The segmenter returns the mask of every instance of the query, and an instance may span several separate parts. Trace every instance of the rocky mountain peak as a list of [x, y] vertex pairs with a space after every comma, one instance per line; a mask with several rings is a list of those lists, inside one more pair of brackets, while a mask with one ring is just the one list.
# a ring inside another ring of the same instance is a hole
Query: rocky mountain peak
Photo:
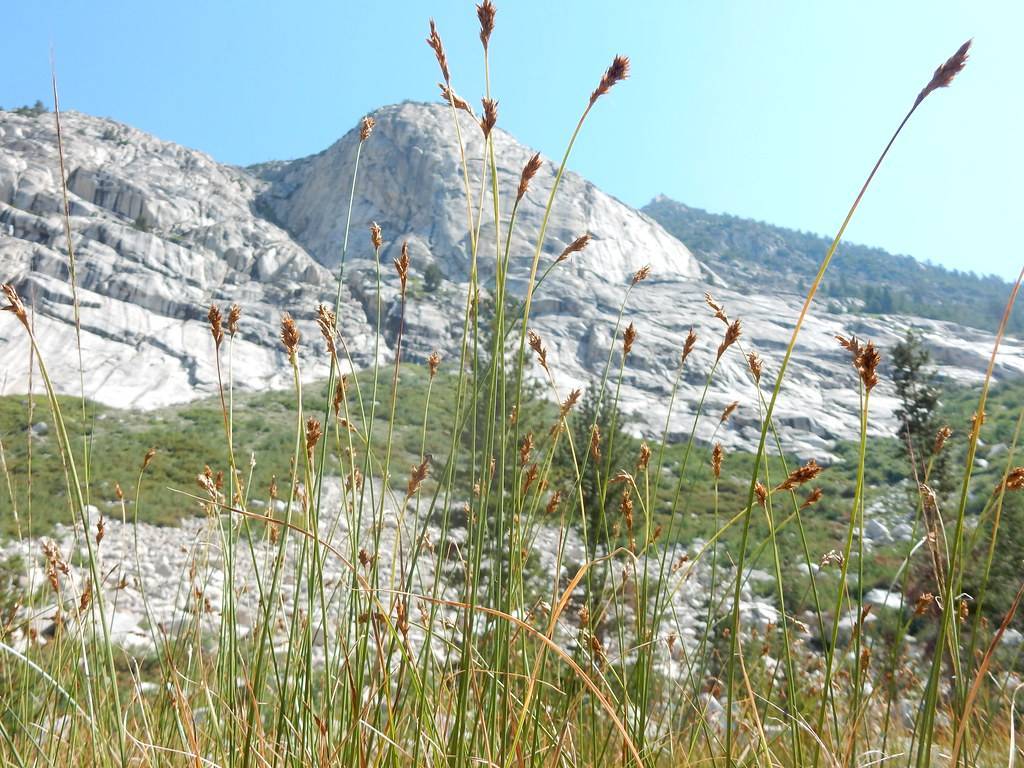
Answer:
[[[355, 129], [315, 156], [240, 169], [110, 120], [67, 112], [63, 117], [72, 238], [78, 265], [86, 394], [113, 405], [152, 408], [213, 393], [217, 382], [205, 316], [208, 304], [238, 302], [244, 309], [242, 332], [233, 349], [237, 385], [251, 389], [288, 386], [288, 370], [277, 336], [281, 311], [296, 315], [303, 333], [303, 371], [308, 378], [324, 376], [326, 357], [312, 319], [318, 302], [333, 303], [346, 209], [359, 139]], [[652, 276], [631, 291], [622, 314], [640, 333], [622, 374], [621, 401], [627, 427], [635, 432], [687, 435], [723, 330], [703, 301], [714, 274], [661, 225], [570, 172], [564, 176], [542, 251], [542, 266], [548, 267], [569, 241], [586, 232], [593, 238], [586, 251], [557, 266], [535, 297], [530, 326], [544, 337], [558, 395], [596, 380], [620, 342], [613, 334], [633, 272], [649, 264]], [[378, 317], [375, 264], [367, 233], [371, 220], [381, 223], [385, 239], [384, 264], [404, 240], [410, 243], [414, 279], [434, 263], [444, 278], [435, 291], [413, 290], [406, 310], [403, 358], [422, 361], [435, 348], [450, 359], [458, 348], [471, 256], [460, 133], [471, 190], [486, 189], [482, 131], [469, 115], [457, 113], [458, 131], [448, 106], [406, 102], [375, 111], [376, 128], [362, 150], [342, 296], [342, 327], [355, 366], [368, 365], [376, 349], [385, 358], [392, 356], [399, 314], [398, 292], [388, 268]], [[64, 390], [77, 393], [79, 378], [71, 300], [53, 115], [26, 116], [0, 111], [0, 280], [14, 280], [35, 311], [37, 332], [52, 375]], [[884, 349], [913, 325], [923, 332], [949, 378], [966, 383], [980, 379], [993, 340], [988, 332], [906, 315], [835, 314], [823, 303], [810, 316], [776, 413], [786, 445], [803, 456], [826, 459], [831, 441], [857, 433], [858, 395], [848, 357], [833, 341], [837, 332], [872, 339]], [[765, 382], [771, 382], [799, 310], [800, 297], [763, 290], [758, 282], [738, 280], [713, 288], [717, 299], [745, 323], [741, 351], [755, 351], [765, 359]], [[496, 233], [503, 242], [522, 167], [534, 151], [499, 129], [494, 131], [501, 218], [496, 228], [489, 201], [484, 205], [477, 264], [482, 283], [492, 280]], [[741, 410], [713, 434], [726, 445], [749, 446], [759, 433], [756, 394], [740, 352], [722, 359], [706, 401], [709, 413], [739, 399]], [[522, 295], [556, 166], [545, 159], [518, 212], [511, 239], [509, 287]], [[24, 392], [28, 381], [28, 343], [14, 323], [0, 323], [0, 350], [7, 364], [0, 392]], [[701, 339], [679, 381], [672, 417], [665, 421], [683, 339], [694, 325]], [[876, 430], [892, 431], [893, 391], [883, 383], [873, 400]], [[1024, 374], [1024, 348], [1012, 341], [999, 358], [998, 376]], [[718, 420], [705, 420], [697, 436], [710, 438]]]

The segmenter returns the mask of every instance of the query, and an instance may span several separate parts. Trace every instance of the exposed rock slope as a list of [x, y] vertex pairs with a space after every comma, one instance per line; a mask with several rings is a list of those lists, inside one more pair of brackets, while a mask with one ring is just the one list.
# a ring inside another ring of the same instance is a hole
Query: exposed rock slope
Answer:
[[[332, 302], [358, 133], [353, 130], [328, 149], [308, 158], [239, 169], [108, 120], [67, 113], [64, 122], [72, 237], [78, 264], [86, 394], [115, 405], [158, 406], [212, 393], [216, 378], [204, 311], [211, 301], [244, 306], [243, 332], [233, 351], [238, 385], [255, 389], [287, 385], [289, 375], [276, 335], [281, 310], [298, 315], [304, 331], [304, 369], [309, 377], [324, 375], [322, 344], [311, 320], [318, 301]], [[635, 269], [649, 263], [652, 276], [634, 289], [624, 315], [640, 333], [624, 371], [622, 399], [632, 430], [661, 432], [682, 339], [693, 324], [701, 341], [682, 378], [669, 431], [686, 434], [723, 329], [702, 303], [709, 282], [732, 316], [744, 318], [743, 349], [764, 356], [766, 383], [773, 379], [799, 307], [798, 298], [730, 290], [658, 224], [569, 172], [563, 180], [541, 257], [545, 268], [571, 239], [588, 231], [594, 240], [585, 252], [558, 266], [536, 296], [531, 324], [544, 338], [560, 393], [600, 376], [608, 357], [620, 303]], [[433, 261], [445, 278], [433, 294], [416, 285], [406, 314], [405, 357], [421, 360], [435, 348], [452, 358], [458, 347], [471, 255], [458, 137], [448, 107], [407, 103], [378, 110], [376, 130], [363, 148], [343, 294], [343, 333], [357, 366], [371, 361], [378, 321], [375, 267], [365, 228], [376, 219], [384, 228], [384, 286], [381, 306], [382, 356], [390, 356], [398, 323], [397, 287], [389, 264], [403, 241], [409, 240], [415, 279]], [[22, 116], [0, 111], [0, 278], [14, 280], [33, 307], [44, 354], [59, 387], [77, 392], [78, 375], [53, 115]], [[832, 438], [855, 435], [857, 397], [848, 357], [834, 342], [836, 332], [871, 338], [885, 347], [912, 324], [922, 329], [948, 377], [967, 384], [980, 378], [993, 340], [987, 333], [915, 317], [832, 315], [816, 305], [805, 331], [777, 412], [790, 448], [821, 458]], [[720, 365], [707, 404], [712, 413], [734, 399], [743, 405], [735, 418], [717, 432], [726, 445], [750, 445], [757, 428], [755, 392], [737, 348]], [[519, 210], [511, 241], [510, 285], [516, 293], [525, 290], [535, 241], [556, 168], [546, 160]], [[500, 130], [495, 132], [503, 237], [522, 166], [533, 153]], [[28, 354], [25, 337], [9, 318], [0, 324], [0, 349], [6, 364], [0, 392], [26, 390]], [[464, 114], [461, 118], [470, 185], [477, 196], [484, 167], [480, 129]], [[495, 225], [486, 200], [477, 261], [482, 280], [493, 279]], [[997, 375], [1024, 374], [1024, 350], [1013, 341], [1000, 358]], [[893, 401], [885, 385], [873, 402], [879, 429], [891, 429]], [[715, 418], [698, 434], [710, 438]]]

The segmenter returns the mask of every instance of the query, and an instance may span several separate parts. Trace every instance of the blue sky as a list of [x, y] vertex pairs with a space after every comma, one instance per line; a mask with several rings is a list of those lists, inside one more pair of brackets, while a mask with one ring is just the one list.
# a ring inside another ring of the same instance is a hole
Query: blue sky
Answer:
[[[972, 60], [953, 88], [931, 96], [907, 129], [849, 231], [848, 238], [958, 268], [1015, 277], [1024, 259], [1014, 234], [1022, 201], [1024, 90], [1019, 76], [1024, 66], [1024, 2], [1000, 2], [725, 2], [498, 0], [497, 27], [492, 40], [492, 87], [500, 102], [499, 125], [547, 154], [558, 157], [588, 95], [616, 52], [632, 57], [633, 76], [598, 106], [576, 149], [571, 166], [607, 191], [638, 207], [660, 192], [691, 205], [823, 233], [834, 231], [878, 151], [932, 71], [968, 37], [976, 38]], [[473, 2], [234, 2], [63, 2], [8, 2], [0, 58], [0, 104], [8, 108], [49, 96], [50, 49], [55, 53], [63, 107], [112, 117], [237, 164], [300, 156], [322, 150], [376, 106], [408, 99], [436, 100], [438, 71], [425, 41], [428, 17], [434, 16], [446, 46], [457, 91], [476, 101], [482, 90], [481, 58]]]

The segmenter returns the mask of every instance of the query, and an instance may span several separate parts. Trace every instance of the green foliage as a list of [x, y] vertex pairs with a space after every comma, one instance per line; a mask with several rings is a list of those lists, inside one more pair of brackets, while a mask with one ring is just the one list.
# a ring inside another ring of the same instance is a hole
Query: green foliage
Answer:
[[[935, 438], [939, 425], [936, 413], [940, 400], [941, 392], [936, 371], [932, 365], [930, 354], [916, 333], [909, 329], [903, 340], [891, 348], [892, 379], [900, 404], [894, 414], [900, 424], [898, 435], [903, 440], [912, 459], [917, 465], [918, 476], [923, 480], [927, 474], [927, 465], [932, 457]], [[942, 478], [945, 474], [944, 470], [946, 453], [939, 453], [931, 474], [932, 478]], [[940, 483], [946, 491], [946, 483]]]
[[[946, 269], [872, 247], [842, 243], [821, 287], [822, 296], [863, 312], [878, 314], [907, 314], [952, 322], [992, 331], [999, 326], [1011, 286], [999, 277]], [[695, 255], [736, 286], [756, 285], [759, 291], [803, 292], [807, 281], [814, 276], [831, 241], [819, 235], [779, 227], [726, 214], [712, 214], [660, 196], [642, 209], [694, 251]], [[1009, 332], [1024, 333], [1024, 308], [1019, 304], [1012, 314]]]

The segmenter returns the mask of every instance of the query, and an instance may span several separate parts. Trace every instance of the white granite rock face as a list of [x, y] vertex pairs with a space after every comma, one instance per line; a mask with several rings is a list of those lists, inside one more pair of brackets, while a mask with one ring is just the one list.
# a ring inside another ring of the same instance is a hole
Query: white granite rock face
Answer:
[[[68, 112], [63, 118], [72, 238], [76, 251], [86, 393], [110, 404], [148, 409], [212, 393], [217, 378], [204, 313], [209, 302], [242, 304], [245, 314], [233, 355], [238, 386], [259, 389], [288, 386], [291, 378], [276, 334], [282, 310], [298, 317], [304, 338], [303, 371], [311, 378], [325, 375], [323, 343], [312, 322], [317, 302], [332, 303], [359, 132], [355, 129], [317, 156], [241, 169], [220, 165], [207, 156], [108, 120]], [[530, 325], [543, 336], [559, 395], [600, 378], [609, 356], [618, 312], [634, 270], [649, 263], [652, 276], [631, 291], [623, 321], [635, 323], [639, 337], [623, 371], [621, 398], [628, 428], [637, 433], [686, 437], [724, 329], [705, 307], [702, 293], [710, 288], [732, 317], [743, 318], [743, 338], [720, 363], [709, 391], [698, 437], [752, 448], [758, 435], [758, 398], [742, 354], [754, 350], [765, 360], [764, 389], [773, 383], [802, 300], [795, 295], [758, 295], [756, 286], [728, 286], [696, 262], [689, 250], [654, 222], [569, 172], [562, 182], [542, 252], [543, 271], [572, 239], [587, 231], [593, 239], [586, 251], [557, 266], [536, 294]], [[363, 148], [345, 270], [341, 328], [357, 366], [371, 362], [379, 315], [383, 358], [392, 356], [400, 320], [397, 284], [390, 261], [408, 239], [415, 281], [432, 261], [446, 277], [436, 292], [413, 291], [405, 315], [403, 358], [422, 361], [435, 348], [451, 360], [458, 349], [472, 259], [458, 137], [447, 106], [405, 103], [376, 111], [377, 128]], [[53, 116], [24, 117], [0, 111], [0, 280], [14, 280], [35, 311], [36, 328], [48, 366], [59, 387], [77, 393], [79, 380]], [[965, 385], [981, 380], [994, 341], [990, 334], [946, 323], [910, 317], [832, 315], [816, 304], [808, 317], [776, 410], [783, 441], [804, 458], [827, 459], [832, 441], [857, 435], [859, 402], [854, 371], [833, 337], [839, 333], [876, 341], [884, 353], [911, 326], [921, 330], [946, 378]], [[546, 159], [519, 209], [511, 240], [509, 286], [519, 296], [525, 291], [540, 221], [557, 168]], [[495, 131], [503, 243], [521, 168], [533, 152], [500, 130]], [[6, 362], [0, 392], [26, 391], [28, 346], [20, 327], [9, 317], [0, 321], [0, 350]], [[484, 170], [482, 133], [467, 115], [459, 114], [475, 213]], [[490, 198], [484, 201], [477, 265], [483, 284], [493, 284], [495, 228]], [[893, 391], [884, 376], [871, 401], [873, 431], [892, 432]], [[996, 378], [1024, 375], [1024, 345], [1009, 339], [997, 361]], [[375, 266], [366, 230], [371, 220], [384, 228], [383, 289], [378, 313]], [[694, 325], [700, 340], [681, 377], [670, 417], [668, 407], [683, 338]], [[721, 427], [717, 414], [734, 399], [741, 408]], [[620, 357], [612, 355], [613, 380]]]

